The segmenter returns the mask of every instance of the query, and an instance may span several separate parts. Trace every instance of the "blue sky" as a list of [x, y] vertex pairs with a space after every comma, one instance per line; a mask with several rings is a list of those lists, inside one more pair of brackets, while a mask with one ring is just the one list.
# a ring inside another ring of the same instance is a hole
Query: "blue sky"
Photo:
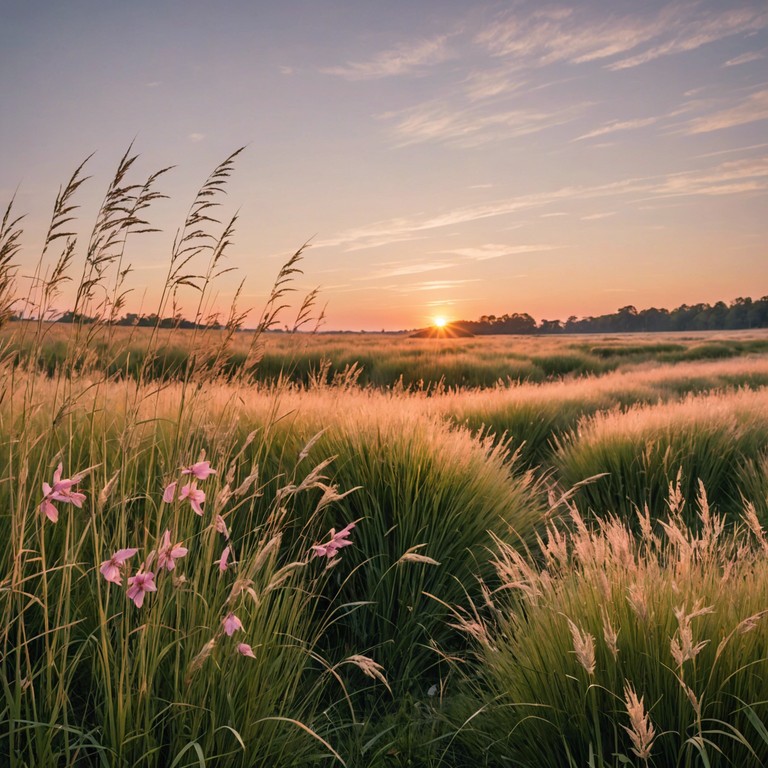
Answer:
[[[0, 31], [0, 203], [15, 193], [18, 211], [27, 213], [23, 275], [34, 265], [57, 189], [83, 157], [95, 151], [81, 198], [82, 231], [90, 225], [112, 169], [133, 139], [142, 173], [175, 164], [159, 188], [171, 198], [157, 204], [153, 220], [164, 232], [130, 243], [132, 306], [151, 311], [173, 236], [200, 181], [232, 150], [247, 143], [229, 189], [228, 204], [241, 215], [227, 262], [247, 278], [244, 303], [259, 307], [282, 259], [310, 238], [300, 289], [321, 286], [330, 328], [394, 329], [426, 325], [434, 315], [467, 318], [526, 310], [539, 319], [603, 313], [627, 304], [664, 306], [768, 294], [768, 5], [764, 2], [391, 2], [199, 2], [195, 0], [3, 1]], [[231, 274], [219, 281], [217, 303], [227, 306], [238, 278]]]

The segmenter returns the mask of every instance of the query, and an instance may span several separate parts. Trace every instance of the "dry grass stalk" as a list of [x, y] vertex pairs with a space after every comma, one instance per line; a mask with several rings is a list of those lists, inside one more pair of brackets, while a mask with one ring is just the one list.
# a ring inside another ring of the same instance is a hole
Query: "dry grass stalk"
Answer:
[[596, 665], [595, 652], [595, 641], [593, 636], [589, 633], [580, 629], [573, 621], [567, 619], [573, 642], [574, 652], [578, 661], [590, 677], [594, 674]]
[[625, 682], [624, 689], [624, 701], [630, 721], [630, 727], [623, 726], [629, 735], [633, 745], [632, 750], [637, 757], [647, 762], [650, 757], [656, 734], [654, 726], [651, 722], [649, 714], [645, 712], [644, 703], [644, 697], [639, 697], [631, 683]]
[[694, 659], [710, 641], [706, 640], [694, 643], [691, 623], [692, 619], [715, 612], [712, 606], [700, 607], [700, 601], [697, 601], [689, 614], [683, 606], [674, 609], [674, 614], [678, 622], [678, 630], [670, 642], [670, 650], [677, 665], [680, 669], [686, 661]]

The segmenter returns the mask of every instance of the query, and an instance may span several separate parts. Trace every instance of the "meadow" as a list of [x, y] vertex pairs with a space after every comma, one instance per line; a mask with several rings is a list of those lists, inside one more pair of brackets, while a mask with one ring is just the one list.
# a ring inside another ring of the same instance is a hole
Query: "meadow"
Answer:
[[[144, 227], [155, 179], [130, 187], [126, 155], [86, 248], [75, 308], [96, 323], [7, 322], [0, 333], [0, 684], [0, 762], [10, 766], [564, 766], [758, 766], [768, 763], [768, 558], [768, 333], [413, 339], [403, 336], [269, 333], [270, 321], [248, 333], [236, 311], [224, 329], [116, 328], [110, 321], [122, 308], [122, 262], [127, 234]], [[213, 208], [232, 164], [229, 158], [203, 186], [174, 242], [160, 316], [187, 279], [189, 258], [203, 261], [193, 281], [201, 317], [231, 229]], [[74, 236], [62, 234], [79, 176], [61, 191], [26, 315], [45, 319], [64, 276], [73, 271]], [[0, 308], [18, 306], [14, 266], [23, 232], [10, 212], [0, 228]], [[279, 274], [265, 317], [280, 307], [300, 252]]]

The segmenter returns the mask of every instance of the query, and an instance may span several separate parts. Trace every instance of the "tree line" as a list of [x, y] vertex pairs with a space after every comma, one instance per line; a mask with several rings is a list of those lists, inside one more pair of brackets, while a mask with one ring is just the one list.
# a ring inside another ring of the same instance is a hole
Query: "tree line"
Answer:
[[457, 321], [450, 324], [475, 335], [502, 334], [610, 333], [635, 332], [661, 332], [753, 329], [768, 327], [768, 295], [756, 300], [740, 297], [727, 304], [721, 300], [714, 304], [700, 303], [692, 305], [684, 304], [672, 310], [653, 307], [639, 310], [631, 304], [620, 308], [614, 313], [580, 318], [571, 315], [566, 321], [542, 319], [539, 324], [529, 313], [504, 314], [500, 316], [484, 315], [474, 321]]

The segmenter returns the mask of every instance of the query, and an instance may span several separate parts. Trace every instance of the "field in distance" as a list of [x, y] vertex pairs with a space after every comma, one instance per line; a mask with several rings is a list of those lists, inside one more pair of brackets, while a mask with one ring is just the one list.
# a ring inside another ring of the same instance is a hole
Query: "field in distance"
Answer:
[[[156, 378], [172, 379], [189, 369], [215, 363], [226, 376], [244, 372], [257, 381], [274, 383], [280, 379], [302, 384], [351, 379], [362, 386], [431, 388], [438, 384], [448, 387], [490, 387], [518, 382], [544, 382], [565, 377], [594, 376], [613, 371], [662, 364], [753, 357], [768, 353], [768, 330], [596, 335], [489, 336], [466, 338], [413, 338], [406, 334], [350, 333], [266, 333], [256, 340], [250, 331], [236, 334], [225, 353], [220, 352], [224, 331], [159, 329], [153, 341], [153, 357], [149, 369]], [[144, 364], [152, 328], [100, 328], [91, 340], [90, 367], [118, 376], [135, 376]], [[51, 376], [64, 360], [74, 331], [72, 325], [56, 323], [45, 326], [42, 344], [38, 344], [32, 323], [12, 323], [0, 333], [0, 342], [19, 359], [28, 362], [34, 357], [36, 366]]]

